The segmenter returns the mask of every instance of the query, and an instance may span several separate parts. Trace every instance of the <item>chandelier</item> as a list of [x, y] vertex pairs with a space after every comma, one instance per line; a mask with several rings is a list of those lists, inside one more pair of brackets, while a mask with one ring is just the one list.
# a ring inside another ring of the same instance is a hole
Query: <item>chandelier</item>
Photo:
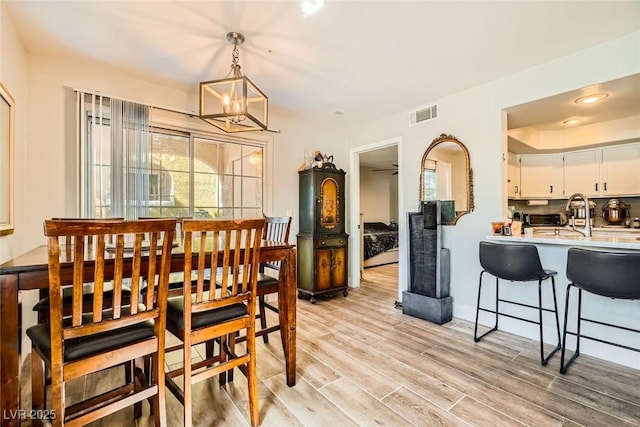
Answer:
[[266, 130], [268, 117], [268, 99], [265, 94], [246, 77], [242, 75], [239, 59], [238, 45], [242, 44], [245, 39], [241, 33], [229, 32], [226, 37], [229, 42], [233, 44], [231, 70], [224, 79], [200, 82], [200, 118], [228, 133], [247, 131]]

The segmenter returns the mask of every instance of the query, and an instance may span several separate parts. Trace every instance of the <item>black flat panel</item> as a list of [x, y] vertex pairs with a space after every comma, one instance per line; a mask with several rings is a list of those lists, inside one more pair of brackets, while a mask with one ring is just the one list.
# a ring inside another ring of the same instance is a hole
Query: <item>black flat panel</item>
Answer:
[[445, 224], [450, 223], [454, 220], [456, 215], [455, 210], [455, 201], [450, 200], [440, 202], [441, 214], [441, 223]]
[[423, 224], [424, 229], [436, 229], [439, 223], [438, 212], [438, 203], [429, 201], [431, 202], [423, 202], [422, 206]]
[[436, 276], [437, 254], [437, 241], [438, 229], [424, 229], [424, 215], [420, 213], [409, 213], [410, 255], [410, 289], [412, 293], [433, 297], [436, 297]]

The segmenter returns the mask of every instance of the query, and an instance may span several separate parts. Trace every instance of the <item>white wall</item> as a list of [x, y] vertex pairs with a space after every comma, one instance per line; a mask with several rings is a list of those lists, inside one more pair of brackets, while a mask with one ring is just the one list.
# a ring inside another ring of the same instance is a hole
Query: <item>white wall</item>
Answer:
[[[335, 121], [330, 123], [317, 121], [312, 117], [306, 117], [297, 113], [277, 111], [271, 111], [269, 119], [269, 127], [280, 130], [280, 134], [274, 134], [273, 212], [274, 215], [285, 215], [288, 211], [292, 213], [291, 241], [295, 243], [295, 237], [298, 232], [298, 169], [304, 162], [304, 152], [311, 150], [320, 150], [323, 154], [334, 155], [334, 163], [338, 169], [347, 170], [349, 165], [349, 151], [345, 148], [343, 116], [335, 116]], [[348, 212], [349, 189], [345, 188]]]
[[391, 219], [397, 221], [398, 214], [397, 205], [397, 175], [391, 175], [391, 171], [381, 171], [375, 172], [372, 168], [364, 167], [360, 167], [360, 210], [363, 215], [363, 222], [383, 222], [388, 224]]
[[[0, 264], [29, 250], [32, 246], [26, 237], [31, 226], [25, 218], [29, 208], [28, 199], [24, 196], [28, 191], [27, 178], [30, 172], [30, 168], [27, 155], [28, 139], [28, 119], [27, 82], [28, 64], [27, 53], [24, 49], [9, 15], [5, 9], [5, 4], [0, 2], [0, 79], [14, 99], [15, 115], [14, 153], [13, 162], [14, 184], [14, 224], [15, 228], [13, 234], [0, 236]], [[25, 336], [22, 341], [22, 349], [31, 347]], [[29, 304], [23, 304], [23, 311], [30, 311], [25, 307], [30, 307]], [[35, 225], [41, 230], [43, 225]], [[24, 357], [29, 352], [22, 352]]]
[[24, 240], [27, 228], [24, 217], [26, 210], [26, 205], [20, 195], [26, 193], [26, 188], [25, 184], [28, 171], [26, 155], [27, 139], [27, 116], [28, 104], [26, 99], [27, 89], [27, 54], [24, 49], [9, 15], [5, 9], [5, 5], [0, 2], [0, 80], [12, 96], [15, 103], [15, 121], [14, 180], [14, 218], [15, 232], [10, 235], [0, 236], [0, 263], [28, 250], [29, 246]]
[[[413, 127], [407, 125], [409, 112], [401, 112], [394, 116], [351, 129], [347, 138], [348, 147], [356, 147], [396, 137], [403, 138], [402, 150], [399, 154], [400, 167], [404, 174], [403, 198], [405, 205], [400, 207], [401, 212], [415, 211], [418, 205], [419, 163], [423, 153], [432, 139], [443, 133], [452, 134], [462, 141], [469, 150], [474, 183], [475, 211], [461, 218], [455, 226], [449, 226], [444, 229], [444, 246], [451, 249], [451, 292], [454, 299], [454, 316], [473, 321], [475, 314], [478, 275], [481, 270], [478, 259], [478, 244], [489, 232], [489, 226], [492, 219], [506, 216], [506, 183], [507, 165], [502, 156], [507, 150], [506, 127], [502, 109], [589, 85], [622, 77], [640, 72], [640, 32], [626, 36], [470, 89], [439, 100], [425, 100], [425, 103], [437, 102], [439, 106], [439, 118]], [[639, 358], [608, 349], [593, 352], [614, 361], [640, 368]], [[507, 318], [501, 325], [504, 329], [536, 339], [535, 331]], [[400, 289], [408, 289], [408, 277], [401, 277]], [[407, 255], [401, 253], [400, 263], [407, 263]], [[628, 314], [640, 321], [640, 312]], [[567, 285], [560, 282], [559, 290]], [[563, 301], [562, 290], [558, 298]], [[400, 228], [406, 227], [401, 221]]]

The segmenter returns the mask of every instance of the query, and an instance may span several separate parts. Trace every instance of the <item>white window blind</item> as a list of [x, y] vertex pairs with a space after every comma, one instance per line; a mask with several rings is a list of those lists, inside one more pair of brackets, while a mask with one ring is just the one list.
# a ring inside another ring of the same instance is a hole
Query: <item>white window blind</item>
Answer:
[[149, 107], [132, 102], [79, 92], [80, 122], [82, 127], [80, 148], [82, 173], [83, 215], [87, 217], [116, 217], [135, 218], [148, 215], [150, 158]]

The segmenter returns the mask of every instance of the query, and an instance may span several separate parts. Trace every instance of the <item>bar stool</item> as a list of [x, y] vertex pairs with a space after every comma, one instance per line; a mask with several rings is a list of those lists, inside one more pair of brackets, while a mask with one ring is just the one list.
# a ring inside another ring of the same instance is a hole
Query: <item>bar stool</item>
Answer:
[[[485, 242], [479, 242], [479, 256], [482, 269], [479, 279], [478, 298], [474, 334], [474, 341], [478, 342], [489, 333], [498, 330], [498, 319], [500, 315], [539, 325], [540, 337], [540, 356], [542, 365], [546, 365], [555, 352], [561, 348], [560, 331], [554, 277], [557, 273], [556, 271], [546, 270], [542, 267], [537, 249], [534, 245], [524, 244], [508, 244]], [[499, 279], [519, 282], [538, 281], [538, 306], [531, 305], [511, 300], [501, 299], [499, 295]], [[551, 312], [555, 315], [558, 343], [548, 356], [544, 357], [543, 322], [543, 311]], [[482, 276], [486, 272], [496, 277], [496, 287], [495, 310], [484, 308], [480, 306], [482, 283]], [[536, 309], [538, 313], [538, 321], [499, 312], [499, 306], [500, 302]], [[495, 327], [478, 337], [478, 320], [480, 311], [495, 313]], [[542, 304], [542, 281], [551, 278], [554, 305], [554, 309], [544, 308]]]
[[[582, 317], [582, 290], [596, 295], [616, 299], [627, 299], [631, 300], [640, 299], [640, 253], [627, 253], [603, 252], [574, 248], [570, 248], [568, 252], [566, 276], [570, 281], [566, 291], [565, 311], [562, 346], [560, 373], [565, 374], [568, 368], [580, 354], [580, 338], [588, 339], [633, 351], [640, 352], [640, 348], [635, 348], [599, 338], [591, 337], [581, 333], [581, 323], [584, 321], [600, 325], [632, 332], [640, 333], [639, 330]], [[567, 330], [570, 293], [572, 287], [576, 287], [578, 290], [577, 321], [576, 333]], [[575, 354], [565, 363], [566, 338], [567, 334], [577, 337]]]

